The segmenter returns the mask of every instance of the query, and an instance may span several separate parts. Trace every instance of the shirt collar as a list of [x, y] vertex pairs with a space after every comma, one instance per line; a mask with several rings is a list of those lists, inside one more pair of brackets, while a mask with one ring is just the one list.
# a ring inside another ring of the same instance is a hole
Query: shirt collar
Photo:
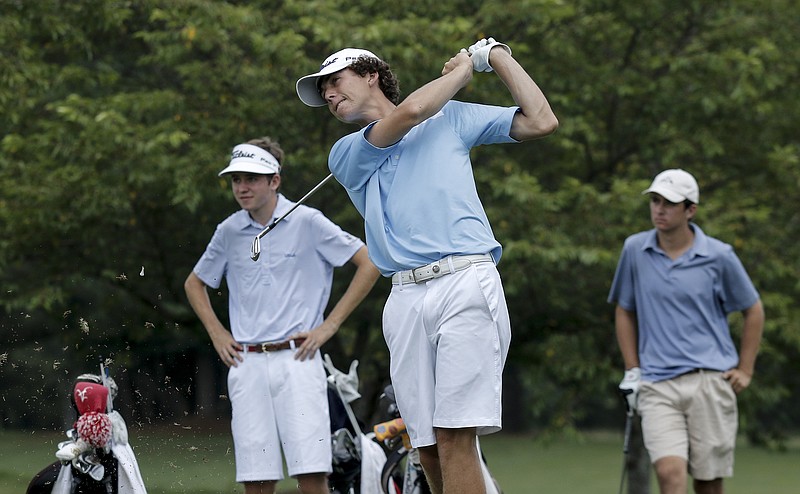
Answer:
[[[708, 238], [699, 226], [692, 222], [688, 223], [695, 235], [692, 247], [687, 251], [686, 255], [690, 258], [697, 256], [706, 257], [708, 256]], [[658, 246], [656, 229], [651, 229], [645, 241], [642, 246], [642, 250], [651, 250], [664, 253], [662, 249]]]
[[[268, 225], [262, 225], [253, 219], [246, 210], [240, 209], [236, 214], [236, 225], [238, 228], [243, 230], [252, 227], [261, 230]], [[289, 211], [294, 204], [285, 198], [282, 194], [278, 193], [277, 196], [277, 203], [271, 221], [274, 221]], [[282, 222], [289, 222], [291, 215], [280, 221]]]

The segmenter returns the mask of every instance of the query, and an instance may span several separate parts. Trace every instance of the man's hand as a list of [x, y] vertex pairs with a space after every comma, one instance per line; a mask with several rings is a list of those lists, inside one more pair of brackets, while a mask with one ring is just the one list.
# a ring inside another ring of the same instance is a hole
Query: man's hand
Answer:
[[744, 390], [751, 384], [752, 376], [737, 368], [726, 371], [721, 376], [728, 381], [736, 393], [738, 394]]
[[619, 389], [626, 401], [626, 405], [628, 412], [636, 412], [638, 404], [638, 395], [641, 378], [641, 372], [639, 367], [634, 367], [625, 371], [623, 379], [619, 385]]
[[228, 367], [236, 367], [239, 362], [244, 361], [240, 353], [244, 348], [237, 342], [229, 331], [220, 327], [217, 331], [208, 331], [213, 345], [223, 363]]
[[313, 358], [318, 350], [337, 332], [338, 328], [326, 318], [321, 325], [308, 332], [302, 332], [292, 335], [290, 339], [305, 337], [305, 341], [295, 351], [294, 359], [302, 361]]
[[511, 49], [506, 45], [497, 41], [490, 37], [489, 39], [484, 38], [472, 45], [466, 50], [470, 53], [474, 70], [478, 72], [492, 72], [493, 70], [489, 62], [490, 51], [496, 47], [501, 47], [511, 54]]
[[457, 67], [463, 66], [470, 65], [469, 72], [469, 77], [471, 80], [472, 68], [472, 60], [467, 50], [462, 48], [461, 51], [448, 60], [445, 64], [442, 71], [442, 75], [445, 75], [456, 70]]

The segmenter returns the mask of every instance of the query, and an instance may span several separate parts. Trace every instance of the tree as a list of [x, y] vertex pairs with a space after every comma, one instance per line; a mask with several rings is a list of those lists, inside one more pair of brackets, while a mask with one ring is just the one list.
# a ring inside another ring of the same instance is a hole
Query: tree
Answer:
[[[1, 410], [6, 424], [17, 426], [58, 422], [58, 409], [20, 409], [18, 403], [63, 393], [66, 380], [111, 357], [136, 421], [156, 421], [196, 415], [225, 416], [224, 371], [184, 298], [182, 283], [210, 237], [215, 224], [236, 208], [225, 183], [216, 177], [234, 143], [266, 134], [276, 137], [288, 152], [282, 192], [296, 200], [327, 174], [326, 159], [331, 144], [350, 129], [297, 101], [293, 83], [331, 52], [345, 46], [366, 46], [396, 68], [404, 95], [438, 75], [449, 56], [478, 38], [489, 35], [507, 43], [545, 92], [562, 124], [557, 134], [542, 141], [477, 149], [473, 156], [479, 188], [504, 254], [499, 266], [505, 281], [514, 334], [507, 372], [506, 423], [510, 429], [567, 433], [589, 426], [618, 426], [623, 412], [614, 392], [622, 367], [613, 335], [612, 308], [605, 300], [623, 239], [648, 227], [645, 201], [638, 195], [660, 169], [679, 166], [690, 170], [700, 179], [703, 198], [699, 221], [707, 232], [734, 245], [757, 284], [767, 309], [768, 322], [754, 386], [741, 398], [742, 428], [755, 440], [772, 445], [790, 425], [799, 423], [797, 400], [800, 330], [797, 325], [798, 183], [797, 101], [792, 91], [798, 68], [798, 5], [784, 0], [756, 6], [739, 0], [618, 3], [601, 1], [487, 0], [479, 5], [455, 0], [414, 5], [380, 2], [311, 1], [99, 0], [24, 2], [0, 1], [0, 127], [0, 274], [3, 336], [11, 348], [0, 352], [0, 374], [7, 385]], [[388, 374], [379, 318], [388, 287], [384, 279], [327, 348], [340, 368], [358, 357], [366, 414]], [[350, 232], [363, 235], [362, 221], [339, 186], [331, 182], [309, 201]], [[477, 74], [458, 99], [498, 104], [514, 104], [493, 74]], [[212, 296], [224, 311], [225, 288]], [[345, 288], [335, 279], [334, 297]]]

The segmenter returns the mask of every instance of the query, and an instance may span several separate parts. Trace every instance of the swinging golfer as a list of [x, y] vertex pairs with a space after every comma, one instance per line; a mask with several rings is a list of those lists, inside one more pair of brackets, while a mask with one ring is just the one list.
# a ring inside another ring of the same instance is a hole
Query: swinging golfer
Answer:
[[[233, 147], [230, 165], [219, 174], [230, 178], [234, 197], [242, 208], [219, 224], [204, 253], [185, 282], [186, 293], [192, 307], [205, 327], [220, 358], [229, 367], [228, 392], [232, 408], [232, 429], [235, 451], [237, 481], [244, 483], [245, 493], [274, 493], [276, 481], [283, 478], [282, 449], [289, 475], [296, 478], [303, 494], [328, 494], [327, 475], [331, 470], [331, 450], [326, 378], [319, 349], [329, 339], [370, 290], [379, 276], [362, 241], [343, 231], [315, 209], [300, 206], [263, 239], [264, 248], [258, 262], [254, 264], [247, 253], [254, 235], [293, 206], [278, 190], [281, 183], [283, 152], [276, 142], [267, 137]], [[357, 268], [346, 292], [327, 316], [323, 317], [329, 298], [334, 268], [351, 261]], [[218, 288], [224, 278], [228, 285], [230, 330], [226, 329], [213, 310], [206, 287]]]
[[[501, 246], [495, 239], [477, 192], [471, 168], [470, 148], [483, 144], [514, 142], [546, 136], [556, 130], [557, 121], [541, 91], [504, 44], [485, 39], [447, 60], [441, 76], [412, 93], [400, 104], [397, 80], [387, 64], [367, 50], [348, 48], [327, 57], [318, 72], [297, 80], [298, 97], [308, 106], [326, 106], [338, 120], [361, 128], [336, 142], [329, 155], [329, 167], [365, 220], [366, 236], [371, 258], [383, 275], [392, 278], [393, 288], [384, 310], [383, 331], [391, 356], [390, 372], [400, 410], [434, 492], [484, 493], [475, 435], [498, 431], [501, 426], [501, 376], [511, 336], [506, 303], [496, 263], [501, 257]], [[471, 81], [474, 71], [493, 71], [505, 82], [517, 105], [509, 108], [456, 102], [452, 98]]]
[[[632, 235], [625, 241], [608, 300], [616, 305], [616, 334], [626, 369], [620, 388], [627, 393], [629, 406], [640, 412], [644, 442], [654, 466], [662, 494], [687, 493], [687, 474], [693, 477], [694, 491], [699, 494], [722, 494], [723, 478], [733, 476], [734, 451], [738, 422], [737, 395], [750, 385], [763, 330], [764, 314], [758, 294], [732, 247], [706, 235], [693, 221], [699, 202], [699, 189], [695, 178], [685, 170], [671, 169], [658, 174], [646, 192], [650, 197], [650, 214], [654, 229]], [[740, 310], [745, 318], [738, 355], [728, 327], [727, 314]]]

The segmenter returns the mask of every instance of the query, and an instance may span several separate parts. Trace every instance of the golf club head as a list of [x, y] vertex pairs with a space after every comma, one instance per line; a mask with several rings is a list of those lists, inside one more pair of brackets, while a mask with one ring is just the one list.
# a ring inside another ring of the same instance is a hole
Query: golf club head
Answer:
[[260, 241], [260, 237], [256, 236], [253, 241], [251, 248], [251, 254], [250, 256], [253, 261], [257, 261], [260, 255], [261, 248]]

